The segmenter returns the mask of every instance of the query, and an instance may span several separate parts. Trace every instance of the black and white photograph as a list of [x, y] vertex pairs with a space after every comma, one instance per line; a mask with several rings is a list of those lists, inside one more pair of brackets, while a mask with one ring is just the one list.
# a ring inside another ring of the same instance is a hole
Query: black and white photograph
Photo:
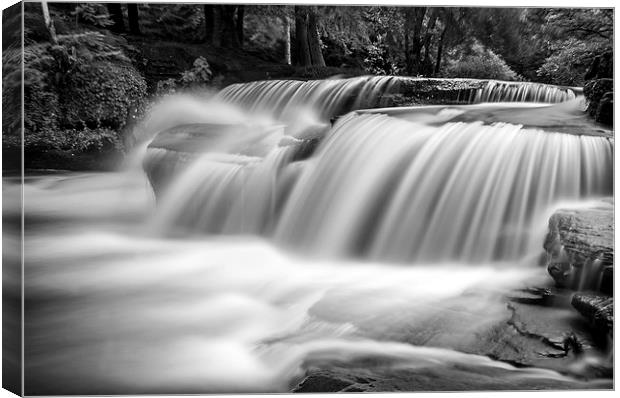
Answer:
[[607, 395], [614, 390], [614, 2], [493, 4], [422, 2], [195, 2], [27, 1], [2, 6], [2, 388], [20, 396], [240, 395], [257, 394], [551, 392]]

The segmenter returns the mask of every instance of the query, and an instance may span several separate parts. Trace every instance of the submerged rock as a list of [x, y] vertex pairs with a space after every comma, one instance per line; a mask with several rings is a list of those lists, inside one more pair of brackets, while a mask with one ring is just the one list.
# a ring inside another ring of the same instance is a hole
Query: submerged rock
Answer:
[[555, 281], [557, 286], [570, 288], [576, 290], [593, 290], [611, 294], [613, 287], [614, 231], [613, 220], [613, 205], [608, 201], [602, 202], [599, 206], [582, 209], [565, 209], [557, 211], [549, 220], [549, 231], [545, 240], [544, 247], [548, 256], [548, 271]]
[[612, 379], [584, 381], [561, 376], [555, 373], [539, 369], [521, 370], [505, 366], [493, 366], [491, 360], [486, 364], [475, 364], [467, 365], [455, 363], [432, 366], [409, 366], [405, 364], [392, 364], [385, 366], [370, 366], [352, 361], [307, 369], [305, 378], [291, 390], [298, 393], [323, 392], [413, 392], [463, 391], [522, 390], [608, 389], [612, 388]]

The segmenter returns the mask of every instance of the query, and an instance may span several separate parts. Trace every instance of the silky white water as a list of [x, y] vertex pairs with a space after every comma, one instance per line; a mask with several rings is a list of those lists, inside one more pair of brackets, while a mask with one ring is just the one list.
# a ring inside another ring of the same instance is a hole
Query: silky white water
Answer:
[[[29, 177], [24, 187], [25, 230], [26, 338], [25, 362], [27, 394], [64, 394], [268, 392], [289, 392], [312, 367], [380, 358], [380, 369], [437, 375], [437, 389], [455, 377], [455, 369], [467, 369], [472, 380], [494, 379], [496, 388], [527, 388], [538, 385], [559, 388], [607, 387], [608, 381], [579, 382], [550, 370], [519, 368], [475, 354], [472, 348], [496, 324], [507, 321], [506, 292], [548, 281], [544, 269], [537, 265], [548, 216], [558, 206], [593, 201], [611, 194], [612, 142], [605, 137], [562, 134], [508, 122], [451, 120], [462, 110], [401, 115], [349, 113], [330, 126], [308, 99], [305, 119], [280, 120], [278, 114], [183, 98], [163, 103], [141, 129], [144, 137], [183, 123], [225, 124], [227, 111], [236, 125], [279, 127], [231, 130], [223, 136], [191, 127], [177, 130], [180, 143], [201, 142], [200, 150], [188, 155], [163, 147], [176, 144], [169, 134], [144, 143], [128, 169], [113, 173], [61, 173]], [[147, 170], [169, 164], [175, 175], [156, 195], [141, 165]], [[18, 182], [6, 179], [3, 188], [7, 197], [20, 194]], [[5, 205], [5, 218], [16, 219], [20, 210], [17, 203]], [[300, 147], [309, 140], [319, 141], [312, 151], [300, 155]], [[8, 250], [4, 258], [15, 259], [19, 253]]]

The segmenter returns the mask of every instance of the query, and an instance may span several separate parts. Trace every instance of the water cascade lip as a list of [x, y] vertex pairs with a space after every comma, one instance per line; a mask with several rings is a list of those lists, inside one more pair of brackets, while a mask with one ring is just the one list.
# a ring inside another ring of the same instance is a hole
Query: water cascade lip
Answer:
[[325, 120], [358, 109], [394, 106], [397, 97], [402, 95], [418, 103], [418, 96], [431, 98], [436, 96], [450, 103], [466, 104], [496, 102], [514, 102], [555, 103], [573, 100], [580, 95], [580, 89], [528, 82], [510, 82], [494, 80], [427, 78], [384, 76], [361, 76], [361, 77], [303, 81], [291, 80], [272, 80], [230, 85], [222, 90], [216, 97], [227, 103], [240, 104], [253, 113], [266, 112], [281, 120], [294, 121], [299, 109], [310, 107]]

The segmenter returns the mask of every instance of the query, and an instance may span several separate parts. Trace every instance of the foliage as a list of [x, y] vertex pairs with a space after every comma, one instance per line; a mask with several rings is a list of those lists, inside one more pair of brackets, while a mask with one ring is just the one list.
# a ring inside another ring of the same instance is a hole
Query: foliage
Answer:
[[71, 15], [75, 16], [81, 22], [100, 27], [106, 27], [114, 24], [110, 17], [104, 4], [90, 3], [78, 3]]
[[512, 81], [517, 80], [521, 80], [518, 76], [506, 63], [503, 59], [492, 51], [477, 43], [468, 49], [449, 61], [444, 73], [446, 77], [474, 78], [493, 79]]
[[105, 127], [119, 130], [125, 125], [132, 106], [141, 101], [146, 95], [146, 84], [144, 80], [135, 69], [105, 61], [97, 61], [92, 63], [82, 64], [72, 74], [65, 76], [62, 87], [59, 88], [59, 95], [61, 102], [61, 117], [59, 121], [60, 125], [69, 128], [81, 128], [85, 127], [94, 128]]
[[385, 45], [379, 45], [371, 44], [365, 47], [366, 55], [364, 59], [364, 68], [368, 73], [380, 75], [390, 75], [399, 74], [400, 69], [394, 60], [390, 56], [388, 47]]
[[169, 40], [176, 40], [184, 42], [198, 42], [202, 40], [204, 36], [204, 19], [203, 6], [200, 4], [168, 4], [146, 3], [144, 4], [138, 4], [140, 18], [140, 28], [143, 34], [152, 37], [161, 38]]
[[551, 9], [542, 14], [542, 32], [549, 40], [548, 48], [550, 52], [543, 63], [536, 71], [538, 78], [548, 83], [570, 85], [583, 85], [583, 77], [589, 65], [596, 55], [603, 53], [612, 49], [613, 19], [613, 10], [609, 9]]
[[542, 66], [537, 71], [538, 76], [545, 82], [563, 85], [575, 86], [582, 85], [584, 81], [584, 76], [593, 58], [598, 54], [604, 52], [605, 48], [596, 47], [581, 40], [577, 40], [573, 38], [556, 44], [552, 48], [553, 50], [552, 55], [547, 58]]
[[2, 122], [2, 135], [5, 143], [7, 136], [20, 136], [21, 116], [22, 111], [21, 106], [22, 70], [21, 53], [19, 49], [10, 48], [3, 51], [2, 76], [2, 111], [3, 115]]
[[171, 78], [157, 82], [156, 93], [158, 95], [164, 95], [173, 94], [179, 90], [191, 90], [204, 88], [221, 81], [221, 77], [214, 78], [211, 68], [208, 62], [204, 57], [200, 56], [195, 60], [191, 69], [182, 72], [179, 78], [175, 79]]
[[100, 32], [87, 31], [85, 32], [58, 36], [59, 44], [65, 48], [71, 56], [74, 63], [85, 64], [92, 62], [104, 61], [127, 66], [131, 66], [131, 61], [124, 53], [122, 47], [126, 45], [125, 41], [117, 36], [107, 35]]
[[[59, 46], [48, 43], [37, 43], [24, 47], [24, 111], [27, 116], [24, 121], [26, 148], [32, 147], [81, 151], [101, 148], [107, 144], [119, 145], [116, 131], [120, 131], [127, 122], [132, 111], [143, 106], [146, 93], [146, 82], [133, 67], [116, 40], [96, 31], [58, 36]], [[18, 51], [5, 51], [3, 58], [3, 110], [17, 116], [21, 110], [21, 63]], [[19, 136], [19, 117], [10, 117], [3, 124], [3, 134]]]
[[194, 61], [192, 69], [183, 72], [180, 79], [181, 84], [186, 87], [199, 85], [203, 85], [210, 82], [212, 80], [213, 76], [210, 66], [206, 59], [201, 56]]

